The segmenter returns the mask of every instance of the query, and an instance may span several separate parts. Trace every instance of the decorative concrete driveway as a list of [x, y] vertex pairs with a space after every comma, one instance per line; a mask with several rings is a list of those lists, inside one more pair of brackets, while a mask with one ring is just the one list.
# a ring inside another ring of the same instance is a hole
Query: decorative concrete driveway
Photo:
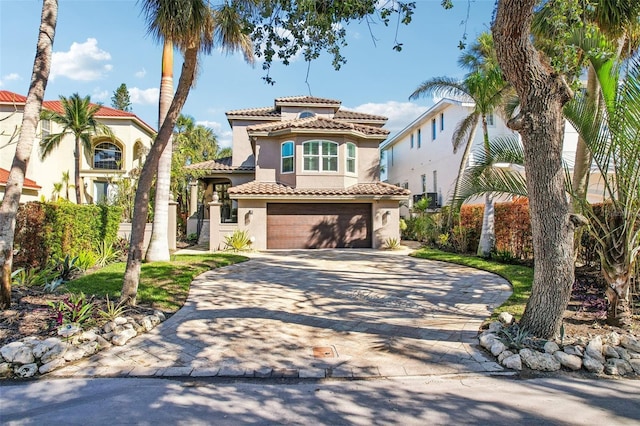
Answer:
[[193, 282], [187, 303], [181, 310], [150, 332], [136, 337], [125, 346], [109, 349], [71, 366], [55, 371], [53, 375], [208, 376], [295, 377], [363, 377], [419, 375], [501, 371], [501, 367], [487, 357], [478, 349], [476, 337], [481, 322], [512, 293], [506, 280], [495, 275], [475, 269], [409, 257], [407, 252], [351, 250], [274, 251], [251, 254], [251, 261], [203, 273]]

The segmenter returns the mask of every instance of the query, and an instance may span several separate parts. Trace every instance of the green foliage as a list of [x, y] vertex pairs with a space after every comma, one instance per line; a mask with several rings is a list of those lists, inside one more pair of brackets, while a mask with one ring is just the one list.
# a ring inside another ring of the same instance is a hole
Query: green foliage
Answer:
[[77, 276], [81, 273], [81, 270], [77, 264], [78, 256], [72, 257], [68, 254], [62, 259], [57, 259], [53, 260], [50, 264], [52, 268], [57, 274], [57, 278], [61, 278], [63, 282], [69, 281]]
[[491, 255], [491, 259], [503, 263], [517, 263], [517, 259], [515, 257], [510, 251], [504, 250], [495, 250]]
[[115, 245], [110, 242], [106, 240], [102, 240], [97, 246], [97, 257], [96, 262], [101, 268], [120, 259], [122, 255], [122, 251], [118, 249]]
[[187, 234], [186, 241], [190, 244], [196, 244], [198, 240], [198, 236], [197, 233], [192, 233], [188, 235]]
[[225, 236], [225, 249], [236, 252], [245, 251], [249, 250], [252, 243], [249, 236], [248, 232], [245, 230], [236, 230], [233, 234]]
[[97, 259], [97, 255], [93, 251], [89, 251], [85, 250], [78, 253], [77, 258], [75, 264], [81, 271], [85, 271], [96, 265]]
[[397, 238], [390, 237], [385, 240], [384, 244], [384, 248], [390, 250], [396, 250], [400, 248], [400, 240]]
[[401, 232], [401, 233], [405, 232], [407, 228], [407, 224], [404, 218], [400, 218], [399, 223], [399, 228]]
[[513, 324], [507, 328], [503, 328], [497, 333], [499, 340], [507, 346], [507, 348], [519, 350], [528, 347], [532, 346], [532, 342], [533, 343], [531, 334], [526, 330], [520, 328], [518, 324]]
[[83, 292], [78, 293], [80, 294], [73, 294], [58, 303], [48, 302], [49, 306], [53, 309], [55, 318], [58, 325], [66, 324], [69, 323], [81, 325], [91, 319], [93, 311], [93, 303], [87, 299]]
[[127, 307], [124, 303], [120, 302], [121, 303], [116, 304], [109, 299], [109, 295], [107, 293], [106, 298], [106, 309], [100, 309], [98, 313], [101, 317], [109, 321], [111, 321], [118, 317], [122, 316], [127, 311]]
[[438, 236], [437, 242], [437, 246], [442, 249], [445, 249], [449, 247], [450, 241], [450, 234], [448, 233], [443, 233]]
[[131, 112], [131, 103], [130, 96], [129, 92], [125, 83], [122, 83], [116, 90], [111, 98], [112, 102], [112, 106], [113, 108], [127, 112]]
[[56, 276], [56, 273], [49, 268], [45, 268], [40, 270], [36, 268], [27, 268], [21, 268], [15, 271], [11, 275], [12, 281], [12, 285], [28, 287], [44, 285]]
[[422, 214], [420, 215], [413, 216], [405, 220], [406, 229], [402, 231], [402, 238], [404, 239], [417, 241], [430, 244], [434, 243], [437, 239], [438, 235], [440, 232], [440, 228], [434, 217], [436, 216], [429, 214]]
[[46, 292], [52, 293], [56, 291], [59, 287], [66, 283], [65, 282], [61, 277], [55, 276], [51, 278], [44, 284], [43, 289]]
[[121, 209], [113, 206], [99, 205], [78, 205], [70, 203], [46, 203], [32, 202], [26, 204], [19, 209], [16, 228], [15, 248], [18, 252], [15, 257], [15, 265], [20, 266], [43, 267], [52, 258], [63, 258], [65, 254], [77, 255], [85, 251], [91, 251], [101, 240], [115, 240], [120, 222]]

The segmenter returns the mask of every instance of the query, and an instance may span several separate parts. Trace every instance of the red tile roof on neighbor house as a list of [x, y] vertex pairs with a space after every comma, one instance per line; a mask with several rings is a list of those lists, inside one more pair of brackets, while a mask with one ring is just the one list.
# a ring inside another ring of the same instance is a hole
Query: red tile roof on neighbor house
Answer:
[[[137, 121], [151, 133], [155, 133], [157, 131], [138, 117], [133, 113], [119, 110], [101, 105], [95, 116], [99, 118], [126, 118]], [[26, 103], [26, 97], [16, 93], [8, 91], [0, 91], [0, 103], [10, 103], [22, 104]], [[63, 112], [61, 101], [56, 100], [54, 101], [43, 101], [42, 108], [50, 110], [59, 113]]]
[[244, 165], [233, 167], [232, 164], [232, 157], [225, 157], [218, 159], [210, 160], [189, 165], [185, 167], [185, 169], [192, 170], [208, 171], [213, 172], [213, 171], [236, 172], [251, 172], [255, 171], [255, 166], [242, 166]]
[[335, 106], [339, 106], [342, 101], [325, 98], [322, 98], [310, 96], [306, 96], [294, 96], [275, 98], [275, 105], [314, 105]]
[[[6, 186], [8, 179], [9, 175], [9, 171], [2, 168], [0, 168], [0, 186]], [[34, 189], [38, 190], [42, 188], [34, 181], [30, 179], [26, 178], [24, 180], [23, 187], [29, 189]]]
[[263, 133], [271, 134], [286, 131], [293, 132], [303, 130], [336, 132], [354, 132], [362, 134], [364, 136], [381, 136], [385, 137], [389, 134], [389, 130], [370, 126], [323, 118], [316, 116], [307, 118], [271, 123], [260, 124], [247, 127], [247, 131], [249, 135]]
[[294, 188], [281, 183], [252, 181], [252, 182], [229, 188], [227, 192], [231, 195], [250, 196], [357, 196], [397, 196], [406, 197], [410, 195], [410, 191], [406, 189], [382, 182], [363, 183], [350, 186], [346, 188]]

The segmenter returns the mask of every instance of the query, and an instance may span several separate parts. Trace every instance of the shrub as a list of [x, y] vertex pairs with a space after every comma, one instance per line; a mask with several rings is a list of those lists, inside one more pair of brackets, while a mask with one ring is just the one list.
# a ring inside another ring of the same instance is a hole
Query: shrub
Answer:
[[97, 259], [97, 255], [92, 251], [85, 251], [87, 250], [79, 252], [77, 256], [76, 265], [81, 271], [85, 271], [96, 265]]
[[397, 238], [390, 237], [385, 240], [384, 244], [384, 248], [390, 250], [396, 250], [400, 248], [400, 240]]
[[225, 236], [225, 249], [230, 250], [236, 252], [249, 250], [252, 243], [249, 236], [247, 231], [236, 230], [233, 234]]
[[123, 253], [111, 243], [103, 240], [97, 246], [97, 256], [96, 263], [101, 267], [119, 260]]
[[91, 319], [93, 311], [93, 303], [87, 299], [83, 292], [77, 294], [73, 294], [58, 303], [49, 302], [49, 306], [54, 310], [54, 316], [57, 324], [60, 325], [68, 323], [81, 325]]

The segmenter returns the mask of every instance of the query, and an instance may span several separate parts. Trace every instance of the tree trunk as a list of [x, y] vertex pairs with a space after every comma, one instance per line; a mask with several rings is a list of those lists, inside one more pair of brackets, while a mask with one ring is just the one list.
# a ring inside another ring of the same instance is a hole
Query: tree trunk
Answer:
[[609, 303], [607, 315], [607, 322], [608, 324], [628, 329], [632, 326], [632, 314], [629, 295], [630, 291], [630, 281], [631, 273], [630, 266], [623, 263], [620, 263], [610, 266], [603, 265], [603, 274], [607, 285], [606, 294]]
[[[577, 142], [572, 181], [572, 189], [575, 195], [573, 198], [572, 212], [576, 213], [580, 213], [581, 209], [581, 202], [585, 201], [587, 197], [588, 185], [592, 160], [592, 156], [583, 138], [580, 134]], [[590, 65], [588, 69], [587, 90], [587, 96], [589, 100], [594, 106], [594, 112], [598, 108], [599, 102], [599, 88], [597, 76], [594, 67]]]
[[447, 226], [448, 230], [451, 230], [453, 227], [453, 217], [455, 212], [458, 208], [457, 203], [458, 203], [457, 199], [459, 188], [459, 184], [465, 172], [473, 142], [475, 138], [477, 126], [477, 120], [471, 131], [464, 150], [461, 160], [457, 177], [455, 181], [454, 186], [451, 205], [449, 210]]
[[[146, 261], [166, 261], [170, 260], [168, 241], [169, 200], [172, 156], [172, 137], [170, 137], [163, 151], [158, 164], [155, 197], [152, 233], [146, 255]], [[162, 72], [160, 90], [159, 113], [159, 128], [162, 124], [173, 99], [173, 43], [169, 40], [165, 40], [162, 57]]]
[[487, 258], [490, 257], [495, 245], [495, 211], [493, 197], [491, 194], [485, 194], [485, 203], [482, 227], [480, 239], [477, 251], [478, 256]]
[[81, 164], [80, 157], [80, 151], [81, 145], [80, 136], [76, 134], [75, 144], [74, 161], [75, 165], [74, 176], [75, 187], [76, 203], [80, 206], [82, 203], [82, 197], [80, 173]]
[[521, 321], [522, 327], [538, 337], [547, 338], [558, 335], [563, 315], [569, 300], [574, 279], [573, 248], [574, 226], [570, 219], [568, 202], [565, 193], [562, 160], [563, 134], [563, 106], [571, 97], [571, 91], [562, 77], [555, 72], [534, 47], [530, 35], [533, 9], [539, 0], [499, 0], [493, 32], [498, 60], [505, 76], [515, 89], [521, 102], [521, 110], [517, 117], [509, 121], [509, 126], [521, 134], [523, 142], [535, 262], [532, 292]]
[[129, 304], [135, 305], [139, 281], [142, 258], [144, 231], [148, 211], [149, 193], [153, 179], [157, 169], [160, 157], [171, 136], [179, 115], [189, 93], [192, 84], [195, 78], [198, 50], [193, 47], [185, 51], [183, 64], [177, 89], [166, 117], [147, 156], [140, 175], [136, 192], [134, 206], [134, 212], [132, 220], [132, 232], [130, 238], [130, 248], [122, 287], [121, 300]]
[[31, 80], [24, 109], [23, 117], [20, 134], [10, 172], [5, 189], [5, 193], [0, 208], [0, 260], [2, 275], [2, 280], [0, 294], [0, 308], [9, 308], [11, 304], [11, 271], [12, 267], [15, 224], [21, 194], [27, 169], [36, 135], [36, 130], [40, 115], [43, 100], [50, 71], [52, 50], [57, 20], [58, 0], [43, 0], [42, 12], [36, 51]]

